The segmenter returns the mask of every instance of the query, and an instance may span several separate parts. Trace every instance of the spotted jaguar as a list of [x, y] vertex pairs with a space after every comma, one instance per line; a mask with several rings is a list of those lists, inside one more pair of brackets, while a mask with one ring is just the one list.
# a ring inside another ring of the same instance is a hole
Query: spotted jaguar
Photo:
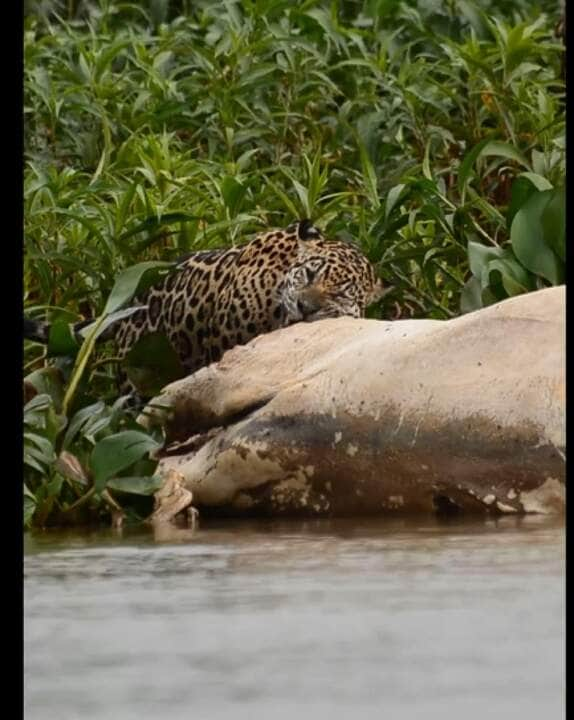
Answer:
[[[136, 299], [134, 305], [140, 306], [132, 315], [117, 322], [107, 334], [112, 334], [117, 346], [117, 356], [122, 359], [143, 335], [159, 332], [166, 336], [175, 350], [186, 373], [191, 373], [219, 359], [225, 351], [239, 344], [244, 344], [256, 336], [301, 321], [310, 321], [341, 316], [363, 317], [367, 306], [378, 300], [383, 294], [382, 284], [368, 260], [355, 245], [339, 240], [328, 239], [308, 220], [302, 220], [284, 229], [259, 233], [250, 243], [230, 248], [195, 252], [181, 259], [174, 270]], [[48, 333], [27, 320], [24, 336], [40, 341]], [[120, 392], [134, 391], [123, 372], [120, 378]]]

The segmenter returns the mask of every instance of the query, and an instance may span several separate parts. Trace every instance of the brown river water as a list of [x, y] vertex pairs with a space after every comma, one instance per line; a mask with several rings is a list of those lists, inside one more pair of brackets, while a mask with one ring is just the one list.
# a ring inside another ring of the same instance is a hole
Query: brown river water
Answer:
[[27, 533], [24, 543], [24, 703], [26, 720], [145, 720], [153, 718], [207, 720], [276, 718], [426, 720], [498, 720], [562, 720], [565, 716], [565, 528], [562, 520], [534, 517], [491, 520], [356, 520], [292, 522], [203, 521], [192, 537], [154, 539], [154, 534], [137, 532]]

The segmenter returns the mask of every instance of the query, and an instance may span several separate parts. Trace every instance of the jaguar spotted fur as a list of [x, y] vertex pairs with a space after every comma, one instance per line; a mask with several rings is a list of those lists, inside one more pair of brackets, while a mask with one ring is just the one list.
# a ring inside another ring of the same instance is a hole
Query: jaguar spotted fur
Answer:
[[[122, 359], [143, 335], [159, 332], [166, 336], [177, 353], [187, 374], [221, 358], [224, 352], [238, 344], [244, 344], [256, 336], [299, 321], [310, 321], [343, 315], [362, 317], [367, 306], [381, 297], [383, 293], [381, 281], [377, 279], [373, 267], [357, 247], [344, 241], [327, 239], [309, 220], [302, 220], [284, 229], [259, 233], [250, 243], [230, 248], [195, 252], [179, 261], [177, 268], [133, 302], [140, 307], [130, 316], [117, 322], [107, 334], [112, 335], [117, 345], [117, 356]], [[36, 340], [46, 340], [47, 328], [27, 319], [24, 336]], [[127, 377], [121, 373], [120, 390], [124, 394], [132, 389]]]

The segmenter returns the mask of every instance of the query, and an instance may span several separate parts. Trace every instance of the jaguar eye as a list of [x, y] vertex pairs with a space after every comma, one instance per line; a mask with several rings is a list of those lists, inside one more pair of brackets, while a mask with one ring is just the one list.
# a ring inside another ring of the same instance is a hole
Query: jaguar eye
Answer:
[[309, 283], [313, 281], [316, 275], [316, 271], [313, 270], [309, 268], [306, 268], [306, 276], [307, 280]]

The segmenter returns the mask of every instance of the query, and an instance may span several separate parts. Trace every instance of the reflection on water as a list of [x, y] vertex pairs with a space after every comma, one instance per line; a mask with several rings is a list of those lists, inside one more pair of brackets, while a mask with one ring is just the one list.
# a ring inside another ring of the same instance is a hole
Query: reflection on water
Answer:
[[390, 720], [502, 718], [561, 720], [564, 714], [564, 529], [562, 521], [532, 517], [448, 522], [361, 520], [294, 522], [228, 522], [201, 526], [190, 541], [157, 543], [151, 534], [124, 534], [123, 538], [107, 533], [26, 535], [25, 547], [25, 717], [30, 720], [144, 720], [148, 718], [248, 719], [270, 718], [386, 718]]

